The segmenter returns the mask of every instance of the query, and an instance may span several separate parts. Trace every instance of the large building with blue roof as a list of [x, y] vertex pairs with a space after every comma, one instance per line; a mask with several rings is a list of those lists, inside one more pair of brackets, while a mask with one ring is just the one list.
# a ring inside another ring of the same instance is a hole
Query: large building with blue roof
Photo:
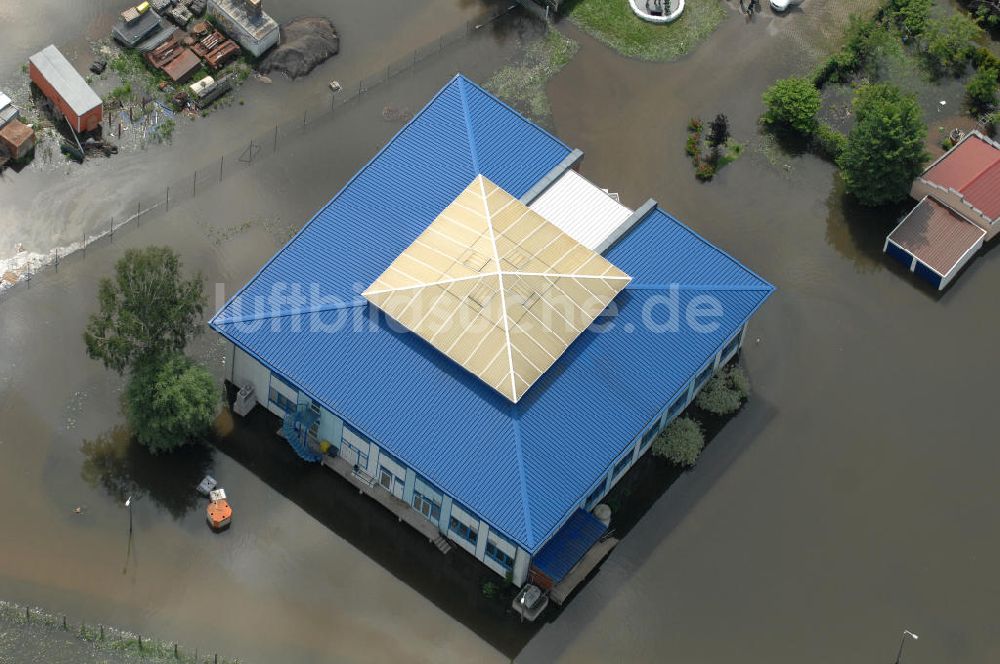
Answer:
[[[605, 528], [589, 513], [715, 372], [739, 351], [748, 321], [774, 288], [651, 202], [632, 210], [578, 174], [580, 154], [460, 75], [455, 77], [212, 318], [210, 325], [233, 344], [230, 380], [239, 387], [252, 386], [261, 404], [284, 419], [286, 437], [304, 459], [327, 463], [338, 458], [422, 515], [447, 539], [520, 586], [530, 577], [543, 585], [557, 584]], [[427, 326], [444, 302], [453, 302], [442, 321], [476, 302], [476, 320], [444, 328]], [[541, 306], [557, 310], [562, 302], [569, 311], [542, 322]], [[526, 323], [553, 334], [547, 350]], [[426, 314], [414, 315], [419, 293], [431, 304]], [[474, 222], [487, 230], [467, 233]], [[435, 239], [435, 228], [452, 227]], [[484, 319], [489, 331], [473, 330]]]

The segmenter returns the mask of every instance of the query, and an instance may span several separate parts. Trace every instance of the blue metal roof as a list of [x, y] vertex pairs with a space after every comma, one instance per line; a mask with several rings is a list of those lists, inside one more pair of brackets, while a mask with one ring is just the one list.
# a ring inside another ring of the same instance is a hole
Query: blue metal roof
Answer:
[[564, 525], [540, 550], [532, 559], [532, 566], [545, 575], [554, 584], [559, 583], [586, 553], [602, 536], [608, 528], [591, 513], [578, 508]]
[[[462, 76], [457, 76], [211, 320], [212, 327], [479, 515], [493, 527], [534, 555], [570, 516], [608, 467], [766, 299], [774, 288], [657, 207], [604, 255], [634, 279], [605, 314], [606, 329], [585, 331], [515, 405], [428, 344], [383, 315], [359, 295], [480, 172], [518, 198], [571, 152], [565, 145]], [[722, 309], [715, 328], [697, 331], [684, 323], [671, 332], [668, 317], [671, 301], [681, 309], [705, 303], [708, 296]]]

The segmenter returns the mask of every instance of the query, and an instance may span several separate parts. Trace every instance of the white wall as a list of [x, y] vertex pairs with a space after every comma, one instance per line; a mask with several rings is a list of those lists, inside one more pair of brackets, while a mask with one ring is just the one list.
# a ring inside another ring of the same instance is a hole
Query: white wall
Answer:
[[268, 391], [270, 374], [269, 370], [241, 349], [235, 346], [231, 378], [231, 382], [240, 387], [251, 383], [254, 387], [257, 402], [267, 407]]

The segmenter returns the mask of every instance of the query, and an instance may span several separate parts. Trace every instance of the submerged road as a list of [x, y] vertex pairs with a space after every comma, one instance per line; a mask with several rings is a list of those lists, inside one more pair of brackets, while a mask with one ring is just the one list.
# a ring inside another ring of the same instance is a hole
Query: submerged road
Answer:
[[[1000, 276], [997, 252], [982, 254], [943, 297], [925, 290], [881, 256], [882, 241], [895, 219], [874, 216], [845, 199], [830, 166], [812, 157], [780, 156], [772, 165], [755, 135], [762, 91], [776, 77], [809, 70], [814, 61], [801, 45], [816, 47], [818, 3], [806, 1], [801, 11], [775, 18], [766, 10], [753, 25], [732, 19], [688, 59], [671, 65], [647, 65], [624, 61], [584, 36], [578, 55], [549, 88], [560, 137], [587, 152], [582, 171], [635, 205], [651, 195], [671, 212], [777, 285], [778, 290], [751, 324], [745, 356], [755, 392], [749, 404], [716, 438], [694, 470], [681, 477], [614, 551], [603, 567], [554, 624], [547, 625], [518, 658], [525, 662], [630, 661], [780, 663], [892, 662], [904, 627], [921, 636], [906, 646], [907, 664], [1000, 662], [1000, 636], [996, 620], [1000, 583], [993, 570], [1000, 548], [995, 516], [1000, 494], [995, 472], [1000, 459], [992, 413], [999, 360], [990, 352], [989, 331], [1000, 325], [994, 290]], [[697, 184], [683, 150], [685, 120], [698, 114], [706, 120], [726, 112], [735, 138], [748, 144], [748, 152], [709, 184]]]
[[[501, 661], [511, 656], [527, 662], [675, 661], [688, 663], [891, 662], [904, 627], [922, 637], [906, 647], [908, 664], [1000, 662], [996, 624], [1000, 536], [993, 524], [1000, 493], [995, 471], [1000, 458], [990, 417], [998, 362], [989, 355], [990, 332], [1000, 324], [993, 287], [1000, 277], [996, 251], [979, 257], [943, 297], [928, 293], [882, 260], [881, 241], [892, 220], [874, 218], [844, 199], [831, 166], [814, 158], [777, 155], [755, 135], [760, 93], [774, 78], [810, 68], [833, 15], [809, 13], [816, 0], [808, 0], [801, 11], [776, 19], [767, 10], [750, 26], [734, 14], [709, 41], [679, 63], [656, 65], [623, 60], [568, 25], [560, 27], [583, 45], [575, 60], [548, 86], [559, 137], [586, 152], [582, 173], [636, 206], [650, 196], [780, 288], [754, 320], [744, 358], [756, 391], [750, 403], [718, 436], [698, 464], [663, 495], [561, 614], [530, 641], [504, 618], [479, 614], [472, 596], [444, 603], [401, 579], [437, 579], [433, 566], [415, 570], [380, 564], [363, 550], [375, 534], [344, 535], [326, 526], [224, 453], [165, 467], [134, 460], [115, 446], [120, 380], [85, 358], [79, 332], [92, 308], [97, 282], [127, 247], [170, 243], [212, 283], [232, 293], [399, 128], [381, 119], [382, 105], [419, 107], [458, 67], [479, 81], [515, 52], [511, 42], [472, 45], [291, 144], [286, 155], [262, 162], [205, 195], [38, 280], [0, 305], [0, 505], [17, 506], [0, 512], [0, 596], [238, 656], [244, 661]], [[725, 112], [747, 152], [709, 184], [697, 184], [683, 150], [687, 118]], [[174, 481], [208, 468], [224, 481], [239, 518], [227, 535], [215, 537], [205, 529], [199, 506]], [[116, 492], [139, 489], [135, 552], [126, 558], [127, 517]], [[222, 345], [209, 333], [191, 349], [221, 376], [225, 361]]]

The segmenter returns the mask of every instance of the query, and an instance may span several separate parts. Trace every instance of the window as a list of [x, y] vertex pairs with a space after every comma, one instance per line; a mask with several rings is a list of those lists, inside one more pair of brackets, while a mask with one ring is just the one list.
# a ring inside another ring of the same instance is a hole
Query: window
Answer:
[[726, 362], [735, 352], [740, 344], [741, 334], [737, 333], [736, 335], [723, 349], [720, 356], [720, 362]]
[[453, 517], [451, 517], [449, 526], [450, 530], [473, 545], [476, 545], [478, 540], [478, 534], [477, 529], [464, 523]]
[[711, 376], [713, 373], [714, 366], [711, 362], [696, 378], [695, 389], [699, 389]]
[[659, 431], [658, 423], [650, 427], [643, 435], [641, 442], [641, 449], [644, 450], [649, 446], [656, 437]]
[[604, 492], [607, 481], [605, 478], [586, 499], [586, 509], [590, 509], [596, 501], [600, 499]]
[[414, 491], [412, 502], [414, 509], [421, 513], [431, 521], [436, 522], [440, 519], [440, 504], [423, 495], [419, 491]]
[[492, 542], [488, 542], [486, 548], [486, 556], [498, 563], [506, 569], [508, 570], [512, 570], [514, 562], [513, 558], [508, 554], [501, 550]]
[[380, 470], [380, 475], [379, 482], [382, 487], [388, 491], [392, 491], [393, 479], [393, 475], [383, 467]]
[[613, 477], [616, 477], [622, 473], [629, 464], [632, 458], [632, 453], [628, 454], [616, 463], [613, 469]]
[[291, 412], [296, 410], [296, 403], [277, 390], [272, 386], [269, 391], [269, 400], [285, 412]]
[[678, 396], [668, 409], [666, 416], [666, 421], [672, 420], [675, 417], [682, 411], [686, 402], [687, 394], [686, 391]]

